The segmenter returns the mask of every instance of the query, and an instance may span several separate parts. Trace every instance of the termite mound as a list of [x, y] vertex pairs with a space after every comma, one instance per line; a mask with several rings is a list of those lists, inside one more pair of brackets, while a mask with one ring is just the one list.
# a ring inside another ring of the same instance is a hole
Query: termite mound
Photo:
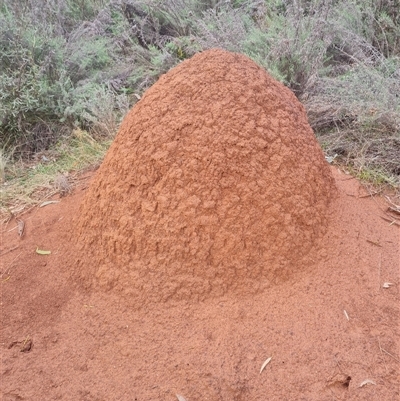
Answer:
[[71, 275], [89, 288], [118, 291], [138, 307], [153, 302], [190, 298], [203, 299], [229, 292], [250, 293], [260, 290], [301, 268], [299, 260], [310, 251], [326, 228], [328, 206], [335, 190], [331, 173], [307, 120], [304, 108], [292, 93], [247, 57], [221, 50], [208, 50], [181, 63], [159, 79], [126, 116], [115, 139], [89, 188], [81, 208], [75, 234], [79, 246], [78, 257]]

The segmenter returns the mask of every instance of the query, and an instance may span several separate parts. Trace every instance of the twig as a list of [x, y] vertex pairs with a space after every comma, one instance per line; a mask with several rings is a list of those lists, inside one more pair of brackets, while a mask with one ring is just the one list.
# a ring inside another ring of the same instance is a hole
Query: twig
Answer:
[[388, 198], [390, 197], [385, 195], [385, 197], [389, 203], [394, 207], [388, 209], [392, 209], [399, 213], [400, 213], [400, 205], [398, 205], [392, 202], [390, 198]]
[[382, 253], [381, 251], [379, 258], [379, 262], [378, 279], [378, 292], [380, 292], [381, 286], [381, 273], [382, 257]]
[[0, 253], [0, 257], [5, 255], [10, 252], [11, 252], [16, 249], [19, 248], [19, 245], [18, 245], [14, 247], [10, 249], [9, 249], [1, 254]]
[[381, 347], [381, 346], [379, 338], [378, 337], [378, 341], [380, 349], [380, 350], [384, 352], [395, 360], [400, 363], [400, 360], [397, 358], [392, 354], [387, 351]]
[[380, 350], [381, 355], [383, 359], [383, 362], [385, 367], [386, 373], [388, 373], [388, 369], [384, 358], [383, 357], [382, 348], [381, 346], [379, 336], [378, 339], [378, 343]]
[[378, 243], [371, 240], [369, 240], [367, 239], [366, 241], [376, 246], [381, 247], [382, 247], [382, 245]]
[[22, 252], [20, 252], [11, 262], [8, 266], [4, 271], [4, 272], [0, 274], [0, 278], [2, 278], [6, 273], [9, 274], [10, 274], [9, 270], [14, 262], [22, 255]]
[[388, 201], [391, 206], [388, 207], [388, 210], [394, 213], [399, 214], [400, 214], [400, 205], [395, 204], [389, 197], [385, 195], [386, 200]]
[[381, 216], [380, 216], [382, 219], [391, 223], [390, 225], [396, 225], [400, 226], [400, 222], [399, 222], [395, 219], [391, 219]]
[[380, 191], [375, 191], [375, 192], [364, 195], [358, 196], [358, 198], [363, 198], [372, 197], [376, 195], [378, 195], [382, 192]]
[[400, 360], [390, 353], [384, 349], [382, 347], [382, 351], [386, 353], [386, 354], [390, 356], [395, 360], [400, 363]]

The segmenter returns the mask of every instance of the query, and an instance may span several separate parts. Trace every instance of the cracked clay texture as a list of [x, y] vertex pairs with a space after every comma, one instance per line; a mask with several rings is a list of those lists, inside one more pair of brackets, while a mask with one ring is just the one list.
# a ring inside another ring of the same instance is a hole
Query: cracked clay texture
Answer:
[[302, 266], [302, 260], [317, 243], [328, 225], [330, 200], [335, 193], [334, 182], [328, 165], [309, 125], [304, 108], [293, 94], [247, 57], [221, 50], [208, 50], [181, 63], [159, 79], [126, 116], [82, 203], [74, 235], [79, 245], [77, 260], [72, 269], [72, 277], [89, 289], [112, 290], [138, 308], [150, 303], [188, 299], [199, 300], [231, 293], [250, 294], [258, 292], [286, 278]]

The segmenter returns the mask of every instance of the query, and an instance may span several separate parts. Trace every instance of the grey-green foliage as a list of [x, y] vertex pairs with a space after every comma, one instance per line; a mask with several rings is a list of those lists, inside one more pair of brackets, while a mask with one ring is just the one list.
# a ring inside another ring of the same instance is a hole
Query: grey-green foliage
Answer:
[[399, 130], [400, 104], [400, 57], [399, 49], [394, 41], [390, 46], [387, 41], [380, 43], [381, 32], [376, 30], [377, 18], [383, 14], [376, 7], [376, 2], [369, 1], [363, 2], [357, 2], [343, 1], [339, 6], [330, 8], [329, 27], [330, 41], [322, 64], [327, 68], [322, 69], [322, 65], [318, 68], [316, 78], [304, 99], [312, 117], [312, 121], [316, 127], [329, 125], [333, 122], [338, 123], [343, 120], [343, 116], [355, 123], [362, 124], [382, 121], [383, 117], [387, 124], [391, 120], [391, 130]]
[[20, 20], [18, 24], [13, 15], [4, 13], [0, 17], [0, 117], [2, 140], [7, 142], [5, 137], [8, 131], [12, 135], [18, 131], [22, 131], [27, 121], [31, 124], [42, 119], [47, 120], [46, 115], [47, 108], [58, 107], [58, 103], [55, 98], [59, 90], [58, 86], [63, 83], [59, 80], [59, 75], [57, 71], [57, 65], [61, 59], [59, 50], [62, 44], [59, 38], [55, 38], [24, 20]]
[[[315, 127], [325, 127], [331, 126], [343, 119], [343, 114], [350, 118], [353, 123], [363, 124], [372, 120], [381, 121], [384, 114], [386, 121], [392, 121], [392, 130], [398, 129], [398, 118], [400, 111], [400, 100], [399, 75], [400, 67], [399, 50], [394, 40], [389, 44], [379, 46], [380, 30], [376, 31], [378, 11], [375, 2], [369, 1], [364, 2], [328, 0], [311, 0], [300, 2], [286, 2], [285, 12], [269, 21], [268, 40], [270, 50], [266, 58], [266, 64], [275, 68], [281, 75], [282, 80], [292, 88], [305, 103], [310, 113], [311, 121]], [[374, 108], [374, 113], [369, 113]]]
[[279, 15], [279, 18], [274, 18], [270, 19], [270, 39], [271, 47], [270, 52], [267, 57], [269, 63], [275, 66], [282, 76], [285, 83], [291, 87], [294, 91], [300, 94], [308, 90], [315, 80], [324, 65], [327, 48], [332, 44], [332, 32], [330, 18], [330, 14], [332, 5], [330, 1], [321, 2], [312, 1], [306, 10], [295, 3], [286, 5], [285, 13]]
[[[400, 0], [120, 0], [2, 0], [0, 6], [0, 147], [15, 146], [32, 151], [48, 146], [71, 127], [76, 126], [107, 134], [115, 130], [120, 119], [139, 94], [173, 66], [201, 50], [216, 47], [246, 54], [291, 88], [306, 103], [314, 126], [326, 128], [341, 121], [342, 115], [351, 116], [353, 122], [365, 123], [390, 111], [393, 130], [396, 126], [399, 114], [398, 72], [400, 68]], [[378, 109], [371, 117], [366, 109]]]
[[[54, 24], [58, 21], [55, 15], [47, 14], [51, 17], [47, 23], [37, 23], [37, 21], [44, 22], [43, 10], [39, 6], [38, 1], [25, 3], [24, 13], [4, 3], [0, 15], [0, 141], [3, 148], [16, 143], [23, 149], [34, 150], [48, 146], [62, 131], [62, 123], [74, 121], [83, 111], [87, 110], [88, 102], [83, 106], [83, 99], [87, 98], [87, 94], [83, 95], [81, 88], [87, 84], [84, 80], [89, 80], [91, 86], [101, 86], [100, 80], [96, 78], [113, 63], [108, 37], [92, 33], [96, 30], [96, 22], [76, 24], [74, 31], [66, 35], [58, 35]], [[68, 113], [71, 108], [75, 108], [75, 113]], [[82, 105], [82, 109], [78, 109], [77, 105]], [[75, 37], [71, 38], [73, 32]]]
[[305, 91], [315, 80], [324, 65], [327, 57], [327, 50], [333, 41], [332, 25], [329, 20], [332, 15], [332, 1], [309, 1], [306, 9], [298, 2], [292, 2], [280, 0], [272, 0], [264, 2], [259, 1], [235, 3], [235, 7], [228, 3], [218, 9], [211, 9], [203, 14], [203, 18], [197, 21], [194, 41], [203, 49], [217, 47], [244, 53], [248, 55], [299, 94]]

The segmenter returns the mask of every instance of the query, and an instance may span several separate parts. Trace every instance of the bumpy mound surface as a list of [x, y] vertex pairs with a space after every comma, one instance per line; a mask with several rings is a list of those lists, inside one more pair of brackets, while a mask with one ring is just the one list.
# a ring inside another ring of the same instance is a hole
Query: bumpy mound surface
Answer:
[[330, 171], [309, 125], [303, 108], [293, 94], [245, 56], [218, 50], [210, 50], [197, 55], [174, 68], [149, 89], [126, 117], [117, 136], [95, 178], [82, 205], [76, 233], [81, 247], [73, 275], [88, 287], [111, 289], [126, 294], [138, 307], [148, 302], [188, 298], [201, 299], [231, 291], [248, 292], [263, 288], [300, 267], [298, 262], [311, 248], [326, 226], [326, 212], [334, 186]]

